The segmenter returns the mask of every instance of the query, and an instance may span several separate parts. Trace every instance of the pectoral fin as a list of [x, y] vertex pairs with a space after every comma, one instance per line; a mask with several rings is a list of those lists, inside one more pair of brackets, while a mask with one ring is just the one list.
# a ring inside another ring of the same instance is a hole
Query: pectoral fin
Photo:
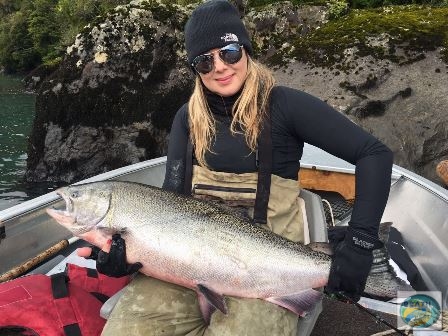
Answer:
[[198, 296], [199, 307], [203, 318], [206, 325], [208, 326], [210, 323], [211, 318], [212, 314], [216, 311], [216, 308], [210, 304], [208, 300], [204, 295], [199, 292], [197, 292]]
[[316, 290], [312, 289], [308, 289], [291, 295], [279, 297], [272, 297], [265, 299], [265, 300], [278, 305], [287, 309], [291, 311], [299, 316], [304, 316], [308, 313], [313, 310], [316, 305], [322, 298], [322, 293]]
[[199, 284], [197, 287], [198, 287], [199, 294], [200, 294], [205, 297], [209, 304], [215, 308], [221, 311], [222, 313], [227, 314], [227, 309], [224, 297], [220, 294], [216, 293], [204, 286]]
[[223, 296], [215, 292], [204, 286], [199, 284], [197, 287], [197, 291], [200, 310], [202, 314], [204, 320], [207, 326], [210, 324], [211, 316], [218, 308], [222, 313], [227, 314], [227, 307]]

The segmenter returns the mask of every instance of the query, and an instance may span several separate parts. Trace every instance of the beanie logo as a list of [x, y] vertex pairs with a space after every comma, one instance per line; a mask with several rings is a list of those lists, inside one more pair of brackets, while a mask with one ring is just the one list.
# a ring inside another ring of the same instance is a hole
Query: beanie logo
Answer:
[[235, 34], [231, 33], [227, 33], [221, 37], [221, 41], [222, 40], [225, 42], [239, 42], [239, 40], [237, 36]]

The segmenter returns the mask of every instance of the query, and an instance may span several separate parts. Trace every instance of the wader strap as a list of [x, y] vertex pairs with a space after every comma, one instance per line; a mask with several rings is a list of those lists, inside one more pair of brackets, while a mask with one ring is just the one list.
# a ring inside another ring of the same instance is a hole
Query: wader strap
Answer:
[[190, 137], [188, 139], [186, 157], [185, 177], [184, 178], [184, 193], [187, 195], [191, 195], [192, 185], [193, 164], [193, 146]]
[[257, 155], [258, 174], [257, 189], [254, 210], [254, 222], [258, 224], [267, 224], [267, 212], [270, 193], [272, 165], [272, 149], [271, 126], [271, 120], [269, 110], [268, 108], [263, 122], [263, 127], [259, 137]]
[[[267, 108], [258, 142], [258, 149], [256, 155], [256, 162], [258, 169], [258, 174], [257, 189], [254, 210], [254, 222], [260, 224], [267, 224], [267, 212], [270, 193], [272, 164], [272, 150], [271, 123], [270, 110]], [[192, 187], [193, 157], [193, 146], [189, 137], [187, 146], [186, 161], [184, 185], [185, 186], [184, 193], [190, 196]]]

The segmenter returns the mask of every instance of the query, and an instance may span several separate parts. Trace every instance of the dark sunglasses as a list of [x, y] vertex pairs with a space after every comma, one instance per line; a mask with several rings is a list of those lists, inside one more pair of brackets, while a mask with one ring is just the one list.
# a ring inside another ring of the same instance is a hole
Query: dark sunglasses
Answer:
[[200, 55], [194, 58], [193, 62], [191, 64], [192, 67], [197, 73], [206, 74], [212, 71], [214, 67], [214, 53], [218, 52], [219, 57], [224, 63], [229, 64], [234, 64], [240, 61], [242, 57], [242, 50], [243, 46], [236, 43], [234, 43], [226, 46], [213, 53], [209, 53]]

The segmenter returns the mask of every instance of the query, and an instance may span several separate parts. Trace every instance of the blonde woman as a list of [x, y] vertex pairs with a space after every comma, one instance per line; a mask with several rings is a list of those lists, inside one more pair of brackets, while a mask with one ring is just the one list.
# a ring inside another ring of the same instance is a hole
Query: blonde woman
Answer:
[[[173, 122], [170, 138], [164, 189], [225, 203], [243, 211], [254, 223], [294, 241], [303, 241], [303, 230], [297, 197], [300, 192], [297, 179], [304, 142], [310, 143], [336, 156], [356, 165], [356, 198], [348, 232], [336, 250], [326, 291], [335, 294], [342, 292], [357, 301], [363, 290], [372, 262], [372, 250], [379, 245], [378, 229], [389, 191], [392, 162], [392, 153], [386, 146], [319, 99], [300, 91], [275, 85], [271, 72], [252, 58], [253, 52], [249, 37], [236, 9], [225, 0], [213, 0], [200, 5], [192, 14], [185, 28], [186, 47], [189, 64], [196, 75], [194, 91], [188, 103], [180, 108]], [[125, 293], [109, 319], [103, 334], [118, 335], [296, 335], [298, 319], [292, 312], [271, 303], [255, 299], [227, 298], [228, 316], [218, 311], [212, 315], [208, 326], [203, 319], [195, 292], [181, 287], [144, 276], [137, 276]]]

